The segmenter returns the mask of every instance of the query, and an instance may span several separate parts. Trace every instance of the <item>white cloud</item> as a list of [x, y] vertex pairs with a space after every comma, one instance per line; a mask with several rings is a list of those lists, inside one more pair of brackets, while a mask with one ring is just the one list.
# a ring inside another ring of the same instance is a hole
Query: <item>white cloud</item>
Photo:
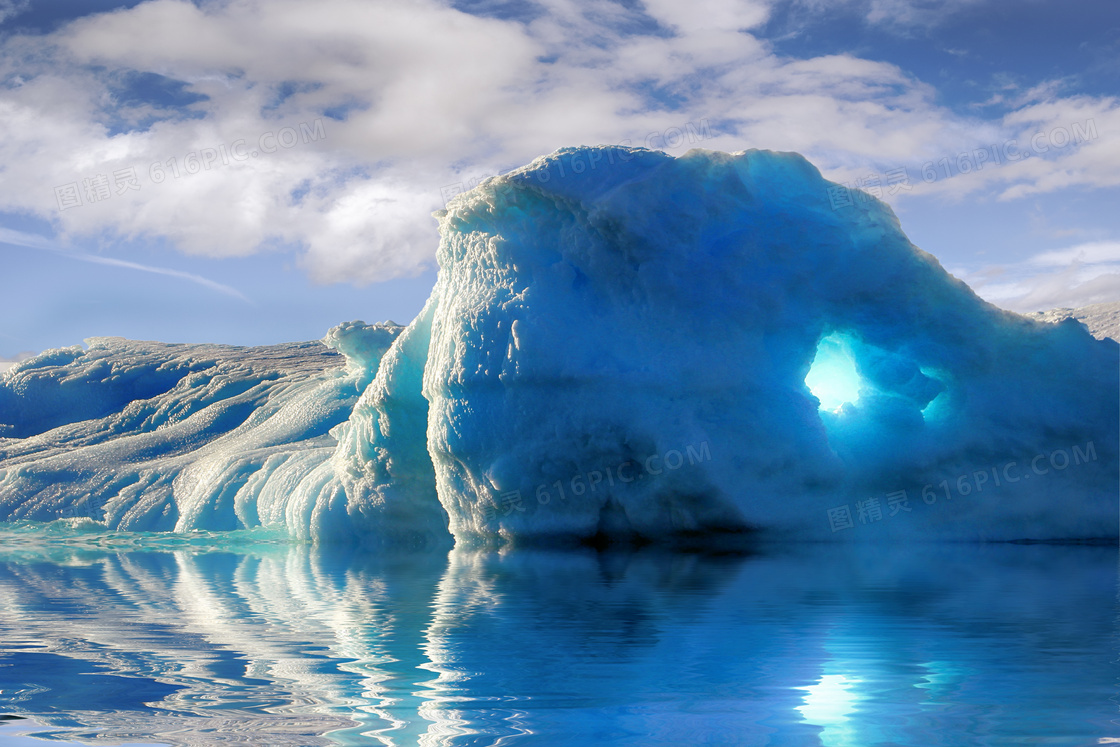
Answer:
[[20, 14], [30, 7], [30, 0], [0, 0], [0, 24], [11, 18]]
[[813, 14], [842, 11], [859, 14], [870, 25], [878, 26], [907, 36], [918, 30], [926, 30], [939, 26], [955, 14], [986, 1], [984, 0], [790, 0], [799, 10]]
[[[471, 16], [434, 0], [365, 2], [361, 0], [192, 2], [154, 0], [127, 10], [87, 16], [46, 37], [8, 37], [0, 51], [0, 210], [33, 214], [55, 222], [61, 243], [78, 244], [86, 237], [166, 238], [183, 251], [209, 256], [239, 256], [280, 245], [301, 247], [303, 267], [317, 280], [367, 282], [414, 274], [432, 263], [437, 239], [431, 211], [441, 206], [441, 187], [521, 164], [563, 145], [629, 142], [643, 146], [649, 134], [707, 119], [715, 137], [679, 144], [731, 150], [759, 147], [803, 152], [833, 177], [847, 178], [884, 165], [903, 165], [977, 147], [1037, 128], [1095, 117], [1099, 139], [1014, 166], [930, 185], [953, 193], [995, 189], [1007, 198], [1076, 185], [1117, 183], [1120, 167], [1114, 132], [1120, 131], [1120, 110], [1112, 99], [1060, 99], [1054, 91], [1037, 92], [1001, 124], [960, 117], [936, 104], [936, 92], [894, 65], [841, 54], [804, 60], [783, 57], [749, 32], [768, 18], [767, 2], [679, 4], [652, 0], [639, 10], [608, 1], [541, 0], [539, 13], [529, 24]], [[163, 118], [144, 131], [115, 131], [120, 122], [167, 115], [166, 107], [121, 102], [114, 86], [123, 70], [153, 72], [188, 83], [188, 90], [210, 98], [190, 106], [191, 117]], [[132, 169], [141, 187], [60, 211], [54, 188]], [[321, 121], [323, 136], [261, 153], [260, 136]], [[640, 19], [656, 19], [663, 32], [649, 35], [623, 31]], [[202, 154], [214, 152], [208, 168], [189, 174], [188, 154]], [[913, 17], [924, 4], [893, 2], [899, 18]], [[228, 155], [238, 141], [258, 156], [237, 160]], [[350, 110], [344, 122], [324, 116], [338, 106]]]
[[1012, 266], [987, 267], [975, 272], [961, 275], [983, 298], [1004, 308], [1023, 312], [1045, 310], [1053, 308], [1077, 308], [1096, 303], [1113, 302], [1120, 299], [1120, 242], [1090, 242], [1058, 250], [1040, 253]]
[[1029, 260], [1030, 264], [1047, 267], [1065, 267], [1080, 265], [1120, 264], [1120, 242], [1097, 241], [1085, 243], [1059, 250], [1042, 253], [1035, 256]]
[[682, 3], [677, 0], [644, 0], [643, 4], [648, 13], [662, 23], [679, 31], [687, 32], [708, 31], [713, 30], [722, 31], [727, 30], [732, 32], [754, 28], [764, 23], [770, 15], [769, 3], [756, 0], [737, 0], [731, 3], [724, 0], [694, 0], [688, 3]]
[[869, 23], [905, 29], [936, 26], [952, 15], [971, 6], [980, 4], [986, 0], [942, 0], [932, 3], [927, 0], [865, 0], [866, 10], [866, 18]]

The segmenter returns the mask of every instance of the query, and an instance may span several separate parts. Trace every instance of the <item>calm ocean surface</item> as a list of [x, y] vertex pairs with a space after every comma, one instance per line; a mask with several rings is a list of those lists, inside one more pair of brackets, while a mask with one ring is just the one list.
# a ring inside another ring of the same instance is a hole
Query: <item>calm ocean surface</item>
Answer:
[[0, 744], [35, 744], [15, 734], [83, 743], [314, 745], [826, 745], [1083, 745], [1120, 743], [1117, 547], [1037, 545], [921, 545], [858, 549], [822, 545], [774, 547], [752, 556], [708, 556], [661, 552], [513, 551], [379, 557], [241, 538], [235, 544], [212, 536], [185, 541], [114, 535], [76, 537], [33, 530], [0, 535], [0, 713], [22, 718], [0, 720]]

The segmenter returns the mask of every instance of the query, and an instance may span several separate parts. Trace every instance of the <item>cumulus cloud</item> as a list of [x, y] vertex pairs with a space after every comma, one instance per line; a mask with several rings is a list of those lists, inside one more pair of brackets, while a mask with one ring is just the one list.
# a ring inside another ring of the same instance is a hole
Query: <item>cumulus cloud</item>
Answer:
[[[636, 8], [608, 1], [541, 0], [525, 18], [508, 20], [472, 15], [435, 0], [325, 0], [312, 4], [295, 0], [204, 2], [152, 0], [130, 9], [86, 16], [46, 36], [8, 36], [0, 50], [0, 161], [7, 168], [0, 186], [0, 209], [48, 218], [65, 244], [90, 236], [165, 239], [182, 251], [207, 256], [240, 256], [277, 247], [296, 248], [306, 271], [317, 281], [369, 282], [414, 274], [432, 265], [437, 236], [430, 212], [441, 207], [444, 192], [568, 144], [626, 143], [683, 151], [694, 145], [734, 151], [754, 147], [802, 151], [834, 178], [852, 178], [888, 163], [919, 168], [921, 160], [978, 148], [1043, 126], [1095, 118], [1100, 138], [1035, 160], [929, 186], [950, 191], [996, 189], [1008, 199], [1045, 190], [1114, 183], [1117, 177], [1117, 106], [1111, 99], [1035, 97], [999, 123], [965, 118], [938, 105], [935, 90], [891, 64], [842, 55], [802, 59], [784, 57], [753, 33], [770, 16], [769, 2], [681, 4], [654, 0]], [[136, 94], [137, 75], [166, 83], [163, 97]]]

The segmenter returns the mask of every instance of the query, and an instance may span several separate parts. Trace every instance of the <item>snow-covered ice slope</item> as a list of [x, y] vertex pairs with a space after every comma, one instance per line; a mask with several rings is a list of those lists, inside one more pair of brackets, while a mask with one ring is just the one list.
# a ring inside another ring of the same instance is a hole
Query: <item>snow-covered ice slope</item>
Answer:
[[825, 539], [1053, 539], [1115, 536], [1117, 521], [1120, 345], [1093, 337], [1076, 321], [1048, 325], [986, 304], [906, 239], [889, 207], [871, 198], [833, 209], [828, 183], [808, 161], [792, 153], [693, 151], [678, 159], [659, 152], [614, 147], [564, 149], [455, 198], [440, 214], [439, 279], [425, 308], [408, 328], [341, 325], [325, 341], [348, 361], [315, 344], [248, 349], [94, 340], [89, 349], [51, 351], [11, 369], [0, 384], [0, 518], [48, 520], [75, 513], [117, 528], [167, 530], [286, 527], [297, 537], [408, 543], [630, 537], [710, 542], [714, 536]]
[[1069, 308], [1058, 308], [1027, 314], [1028, 317], [1042, 321], [1057, 323], [1067, 318], [1072, 318], [1086, 325], [1092, 335], [1099, 339], [1110, 338], [1114, 340], [1120, 340], [1120, 302], [1094, 304], [1075, 309]]
[[325, 515], [336, 509], [321, 473], [334, 477], [329, 461], [337, 446], [329, 431], [349, 418], [354, 403], [373, 378], [381, 357], [402, 329], [392, 324], [368, 326], [356, 321], [331, 329], [324, 341], [251, 348], [214, 345], [177, 345], [108, 338], [89, 339], [89, 346], [50, 351], [17, 365], [0, 380], [0, 493], [4, 519], [95, 521], [120, 529], [152, 531], [222, 530], [261, 526], [287, 527], [304, 537], [330, 528]]

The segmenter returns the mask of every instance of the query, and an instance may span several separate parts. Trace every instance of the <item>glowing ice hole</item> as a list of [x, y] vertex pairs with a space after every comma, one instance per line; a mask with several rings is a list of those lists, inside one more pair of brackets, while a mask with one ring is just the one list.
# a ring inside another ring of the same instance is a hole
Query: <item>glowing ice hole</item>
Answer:
[[805, 380], [806, 385], [810, 391], [820, 402], [820, 410], [837, 411], [846, 403], [854, 403], [858, 400], [861, 381], [853, 358], [842, 336], [834, 333], [820, 339], [815, 356]]

